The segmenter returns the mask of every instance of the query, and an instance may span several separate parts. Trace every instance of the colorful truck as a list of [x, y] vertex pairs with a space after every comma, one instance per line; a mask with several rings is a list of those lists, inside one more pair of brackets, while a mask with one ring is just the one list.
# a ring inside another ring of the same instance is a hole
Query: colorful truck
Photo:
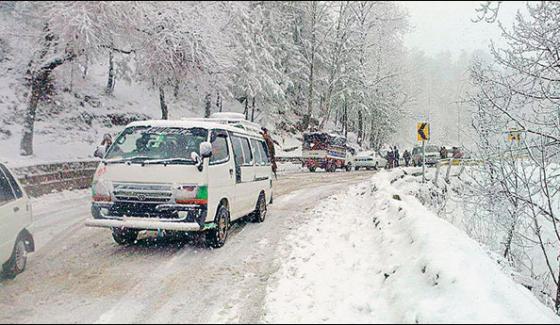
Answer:
[[346, 171], [350, 171], [352, 167], [351, 155], [353, 150], [346, 145], [346, 139], [342, 136], [334, 134], [330, 134], [325, 132], [309, 132], [303, 134], [303, 141], [302, 156], [305, 167], [307, 167], [310, 172], [315, 172], [319, 168], [323, 169], [328, 172], [334, 172], [338, 169], [346, 169]]

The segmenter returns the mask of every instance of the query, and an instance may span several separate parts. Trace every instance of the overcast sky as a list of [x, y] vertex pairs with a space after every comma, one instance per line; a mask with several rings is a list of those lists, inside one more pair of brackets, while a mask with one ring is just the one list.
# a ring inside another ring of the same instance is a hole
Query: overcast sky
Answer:
[[[405, 1], [400, 4], [408, 10], [410, 16], [411, 32], [405, 36], [405, 45], [410, 48], [417, 48], [422, 50], [427, 54], [436, 54], [442, 51], [449, 50], [453, 55], [457, 55], [463, 49], [470, 51], [477, 49], [487, 50], [490, 39], [499, 40], [500, 32], [497, 24], [489, 24], [484, 22], [474, 23], [470, 20], [476, 17], [475, 9], [479, 7], [480, 1]], [[524, 7], [524, 2], [504, 2], [501, 7], [499, 18], [506, 26], [510, 26], [517, 10]]]

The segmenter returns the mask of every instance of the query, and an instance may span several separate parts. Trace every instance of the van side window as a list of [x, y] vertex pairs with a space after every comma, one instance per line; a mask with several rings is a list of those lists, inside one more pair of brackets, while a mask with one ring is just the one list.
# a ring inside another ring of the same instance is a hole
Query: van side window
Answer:
[[243, 154], [243, 147], [241, 142], [241, 138], [234, 136], [231, 137], [234, 155], [236, 166], [240, 166], [242, 165], [244, 161]]
[[265, 164], [265, 160], [263, 159], [261, 150], [260, 148], [261, 146], [258, 140], [251, 139], [251, 145], [254, 151], [255, 164], [258, 165], [263, 165]]
[[249, 139], [245, 138], [240, 138], [243, 150], [243, 154], [244, 158], [243, 164], [244, 166], [248, 166], [253, 165], [253, 156], [251, 148], [249, 143]]
[[261, 154], [264, 159], [263, 159], [266, 164], [270, 164], [271, 162], [267, 144], [263, 141], [259, 141], [260, 143], [259, 149], [261, 150]]
[[212, 143], [212, 156], [210, 160], [210, 164], [214, 165], [224, 163], [229, 160], [229, 152], [227, 140], [226, 136], [217, 136]]
[[0, 166], [0, 167], [6, 176], [14, 192], [17, 199], [24, 197], [21, 189], [14, 178], [12, 174], [8, 171], [6, 167], [2, 166]]
[[9, 183], [8, 179], [2, 170], [1, 168], [0, 171], [0, 206], [5, 204], [11, 201], [15, 200], [15, 197], [11, 187]]

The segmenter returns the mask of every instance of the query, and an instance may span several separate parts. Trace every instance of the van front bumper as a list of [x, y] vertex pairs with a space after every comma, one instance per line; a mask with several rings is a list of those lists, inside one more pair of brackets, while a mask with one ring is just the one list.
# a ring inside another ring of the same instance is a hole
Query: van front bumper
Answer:
[[91, 209], [93, 218], [87, 220], [86, 226], [93, 227], [120, 228], [127, 228], [151, 230], [192, 231], [204, 230], [207, 226], [206, 220], [207, 212], [207, 205], [203, 204], [181, 205], [183, 204], [143, 204], [123, 205], [119, 202], [93, 202]]
[[139, 229], [142, 230], [163, 230], [172, 231], [193, 232], [206, 230], [207, 226], [201, 226], [195, 222], [183, 222], [163, 221], [159, 219], [151, 218], [138, 218], [130, 217], [132, 218], [110, 219], [90, 219], [86, 220], [86, 226], [90, 227], [113, 228]]

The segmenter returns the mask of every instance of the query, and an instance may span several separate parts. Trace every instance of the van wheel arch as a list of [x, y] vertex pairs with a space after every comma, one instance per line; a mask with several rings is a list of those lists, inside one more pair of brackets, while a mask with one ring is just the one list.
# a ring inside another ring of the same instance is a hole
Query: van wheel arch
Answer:
[[23, 229], [18, 236], [18, 238], [22, 239], [25, 241], [26, 251], [30, 253], [34, 252], [35, 250], [35, 246], [34, 239], [30, 232], [26, 229]]

